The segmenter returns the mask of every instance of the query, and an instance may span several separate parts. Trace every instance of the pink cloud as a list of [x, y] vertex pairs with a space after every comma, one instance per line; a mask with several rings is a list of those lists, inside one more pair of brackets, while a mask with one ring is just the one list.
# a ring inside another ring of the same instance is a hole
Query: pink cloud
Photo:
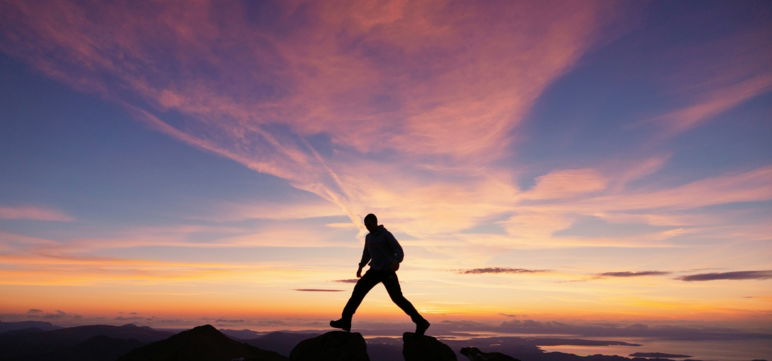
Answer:
[[[5, 36], [0, 41], [0, 49], [25, 60], [44, 73], [80, 89], [95, 92], [122, 105], [157, 129], [185, 142], [235, 160], [255, 170], [283, 178], [299, 189], [313, 192], [342, 208], [356, 222], [366, 203], [359, 191], [371, 185], [370, 180], [355, 174], [372, 154], [405, 159], [435, 168], [453, 163], [458, 170], [470, 165], [485, 167], [508, 151], [518, 125], [543, 90], [571, 66], [599, 37], [599, 31], [615, 8], [603, 3], [561, 4], [559, 12], [549, 3], [513, 3], [501, 8], [482, 3], [414, 2], [341, 2], [281, 3], [274, 18], [289, 21], [280, 33], [250, 21], [241, 5], [200, 2], [180, 4], [162, 3], [139, 6], [131, 2], [104, 3], [90, 9], [68, 1], [43, 4], [18, 1], [2, 5]], [[321, 134], [332, 143], [334, 154], [321, 155], [306, 139]], [[163, 111], [180, 111], [184, 116], [173, 121], [164, 119]], [[446, 191], [454, 193], [468, 186], [459, 183]], [[472, 183], [489, 183], [483, 175]], [[391, 166], [402, 177], [408, 172]], [[346, 154], [346, 162], [339, 161], [338, 154]], [[463, 175], [446, 169], [442, 174]]]
[[728, 173], [695, 181], [682, 185], [655, 191], [647, 190], [633, 191], [623, 195], [609, 195], [587, 200], [587, 205], [596, 205], [603, 209], [621, 209], [632, 210], [655, 209], [690, 209], [712, 205], [741, 202], [752, 202], [763, 201], [772, 199], [772, 167], [761, 167], [741, 172]]
[[666, 135], [675, 135], [691, 129], [720, 114], [772, 89], [772, 72], [750, 76], [746, 79], [738, 79], [737, 83], [728, 85], [715, 90], [704, 93], [693, 103], [682, 108], [658, 117], [656, 121], [660, 122]]
[[592, 169], [565, 169], [551, 172], [537, 178], [537, 182], [533, 189], [523, 195], [527, 199], [545, 199], [568, 198], [575, 196], [601, 191], [606, 188], [608, 181], [602, 174]]
[[[553, 169], [542, 176], [530, 192], [521, 192], [514, 180], [522, 169], [496, 163], [512, 150], [525, 115], [545, 89], [575, 64], [587, 50], [609, 35], [599, 33], [616, 14], [616, 6], [594, 2], [550, 4], [545, 2], [509, 4], [502, 8], [483, 3], [413, 2], [281, 2], [274, 15], [279, 27], [251, 22], [245, 9], [234, 3], [160, 3], [138, 6], [131, 2], [109, 2], [89, 10], [75, 3], [10, 1], [0, 5], [2, 32], [0, 50], [22, 59], [49, 76], [122, 105], [149, 126], [183, 142], [236, 161], [256, 171], [274, 175], [339, 207], [358, 226], [364, 213], [374, 211], [406, 233], [435, 242], [443, 235], [468, 229], [495, 215], [510, 214], [500, 225], [530, 243], [550, 241], [577, 244], [581, 240], [555, 238], [553, 233], [570, 226], [577, 215], [600, 215], [608, 219], [632, 219], [676, 226], [685, 222], [675, 216], [628, 215], [649, 210], [683, 210], [714, 204], [768, 199], [768, 176], [763, 169], [720, 176], [679, 186], [628, 189], [630, 183], [660, 170], [669, 156], [648, 156], [612, 170], [606, 165], [576, 169]], [[671, 87], [684, 106], [658, 118], [659, 124], [676, 135], [768, 89], [768, 71], [749, 76], [757, 67], [743, 51], [738, 60], [755, 66], [745, 70], [729, 60], [713, 62], [730, 70], [706, 83], [694, 82], [715, 70], [696, 67], [675, 84], [692, 84], [687, 88]], [[222, 220], [243, 217], [288, 217], [336, 213], [322, 205], [288, 207], [273, 214], [265, 207], [234, 207]], [[225, 245], [253, 245], [254, 238], [233, 236]], [[327, 151], [319, 151], [312, 139], [323, 139]], [[182, 115], [173, 119], [164, 115], [172, 110]], [[156, 239], [137, 239], [133, 244], [145, 244]]]
[[656, 210], [660, 212], [679, 210], [689, 210], [702, 207], [729, 203], [766, 201], [772, 199], [772, 167], [766, 166], [739, 172], [730, 172], [701, 179], [679, 185], [671, 186], [648, 187], [644, 189], [614, 190], [595, 195], [590, 195], [567, 202], [522, 204], [519, 208], [524, 209], [555, 212], [570, 211], [586, 214], [591, 214], [612, 211], [639, 211]]
[[673, 63], [678, 67], [678, 71], [670, 71], [655, 75], [666, 91], [678, 104], [675, 109], [648, 120], [659, 126], [663, 137], [674, 136], [699, 126], [711, 119], [747, 101], [772, 90], [772, 72], [768, 64], [772, 63], [772, 53], [767, 45], [772, 32], [766, 24], [762, 26], [744, 26], [738, 31], [687, 47], [680, 47], [666, 57], [668, 63]]
[[[661, 247], [678, 246], [670, 240], [685, 236], [698, 237], [703, 240], [732, 240], [736, 242], [765, 239], [770, 226], [742, 220], [749, 215], [740, 212], [724, 211], [718, 213], [700, 209], [707, 206], [746, 202], [763, 202], [772, 199], [772, 167], [760, 167], [740, 172], [729, 172], [675, 186], [636, 188], [614, 187], [593, 193], [578, 193], [571, 199], [532, 199], [525, 195], [512, 207], [515, 215], [500, 223], [510, 236], [498, 239], [486, 238], [482, 241], [502, 247], [527, 247], [537, 245], [547, 247], [575, 245], [580, 246], [608, 245], [618, 247]], [[617, 235], [613, 237], [577, 237], [558, 235], [559, 231], [569, 229], [580, 216], [597, 217], [611, 223], [622, 223], [652, 225], [660, 228], [643, 234]], [[649, 166], [632, 165], [629, 171], [616, 169], [623, 174], [635, 174]]]
[[7, 206], [0, 206], [0, 219], [21, 219], [28, 220], [51, 221], [56, 221], [65, 222], [74, 221], [74, 218], [59, 210], [49, 208], [33, 206], [15, 206], [11, 207]]

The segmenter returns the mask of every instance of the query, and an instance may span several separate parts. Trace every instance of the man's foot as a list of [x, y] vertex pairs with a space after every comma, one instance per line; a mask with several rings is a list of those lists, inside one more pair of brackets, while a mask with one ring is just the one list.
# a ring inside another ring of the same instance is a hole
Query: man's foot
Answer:
[[338, 319], [340, 320], [336, 320], [330, 321], [330, 326], [334, 328], [339, 328], [344, 330], [348, 332], [350, 332], [351, 326], [351, 322], [350, 320]]
[[426, 319], [421, 319], [420, 321], [416, 322], [416, 330], [415, 334], [421, 336], [419, 335], [424, 335], [425, 331], [429, 328], [430, 324]]

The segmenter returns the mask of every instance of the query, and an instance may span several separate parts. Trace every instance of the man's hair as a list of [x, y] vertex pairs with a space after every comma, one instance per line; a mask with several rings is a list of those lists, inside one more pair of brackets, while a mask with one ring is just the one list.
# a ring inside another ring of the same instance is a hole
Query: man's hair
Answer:
[[377, 225], [377, 218], [374, 214], [370, 213], [365, 216], [364, 221], [366, 223], [373, 223]]

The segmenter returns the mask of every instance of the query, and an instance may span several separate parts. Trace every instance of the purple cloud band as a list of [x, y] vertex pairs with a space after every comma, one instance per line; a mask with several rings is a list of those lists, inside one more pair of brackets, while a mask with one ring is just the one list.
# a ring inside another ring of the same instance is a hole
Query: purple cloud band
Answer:
[[637, 272], [624, 271], [620, 272], [606, 272], [598, 274], [598, 276], [607, 277], [631, 277], [650, 276], [654, 276], [665, 275], [670, 274], [670, 272], [660, 271], [641, 271]]
[[311, 288], [307, 289], [295, 289], [295, 291], [304, 292], [341, 292], [344, 290], [332, 289], [320, 289]]
[[344, 283], [357, 283], [358, 281], [358, 279], [341, 279], [339, 280], [335, 280], [335, 282]]
[[759, 280], [772, 278], [772, 270], [763, 270], [759, 271], [740, 271], [730, 272], [710, 273], [706, 273], [690, 275], [676, 278], [683, 281], [701, 281], [724, 280], [746, 280], [755, 279]]
[[475, 274], [498, 273], [534, 273], [549, 272], [549, 270], [537, 270], [517, 268], [501, 267], [490, 267], [486, 268], [476, 268], [472, 269], [462, 270], [458, 273], [465, 274]]

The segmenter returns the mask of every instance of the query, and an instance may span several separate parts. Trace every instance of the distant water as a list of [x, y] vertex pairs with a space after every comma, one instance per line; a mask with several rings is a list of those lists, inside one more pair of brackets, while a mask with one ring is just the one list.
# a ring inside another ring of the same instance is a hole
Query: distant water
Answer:
[[[621, 341], [642, 346], [621, 346], [617, 345], [591, 346], [538, 346], [546, 352], [562, 352], [585, 356], [597, 354], [622, 356], [627, 357], [636, 352], [654, 352], [690, 355], [690, 359], [709, 361], [740, 361], [763, 360], [772, 361], [772, 339], [724, 340], [684, 341], [637, 337], [584, 337], [579, 335], [563, 334], [529, 333], [506, 333], [474, 330], [464, 335], [443, 332], [439, 330], [430, 331], [430, 335], [449, 340], [467, 340], [480, 337], [515, 337], [538, 338], [557, 338], [614, 341]], [[387, 339], [393, 339], [397, 344], [401, 343], [403, 328], [412, 326], [406, 322], [393, 329], [380, 330], [367, 329], [366, 338], [377, 337]], [[329, 331], [329, 328], [323, 328], [321, 322], [302, 326], [290, 327], [284, 324], [278, 324], [274, 326], [275, 330], [292, 331], [302, 331], [312, 333], [321, 333]], [[263, 332], [274, 331], [265, 325], [255, 325], [254, 329], [259, 329]]]
[[[601, 338], [638, 344], [642, 346], [539, 346], [546, 352], [556, 351], [575, 354], [583, 356], [597, 354], [627, 356], [636, 352], [657, 352], [690, 355], [692, 359], [711, 361], [748, 361], [756, 359], [760, 359], [772, 361], [772, 343], [769, 339], [741, 340], [681, 341], [664, 340], [641, 338]], [[602, 339], [600, 338], [587, 338], [582, 339]]]

